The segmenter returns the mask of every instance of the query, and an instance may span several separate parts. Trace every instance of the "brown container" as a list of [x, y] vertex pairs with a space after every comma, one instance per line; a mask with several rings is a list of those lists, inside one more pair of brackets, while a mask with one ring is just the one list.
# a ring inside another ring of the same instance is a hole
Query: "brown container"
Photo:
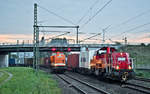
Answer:
[[32, 65], [33, 63], [33, 58], [24, 58], [24, 64], [27, 65]]
[[40, 58], [40, 65], [43, 65], [44, 63], [44, 58], [42, 58], [44, 57]]
[[68, 55], [67, 64], [68, 71], [69, 70], [73, 70], [78, 68], [79, 66], [79, 54], [70, 54], [72, 55]]

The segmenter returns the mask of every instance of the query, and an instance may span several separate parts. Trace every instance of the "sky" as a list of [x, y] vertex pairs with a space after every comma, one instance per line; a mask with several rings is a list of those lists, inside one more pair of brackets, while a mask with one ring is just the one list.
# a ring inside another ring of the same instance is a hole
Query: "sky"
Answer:
[[[102, 34], [103, 36], [102, 30], [108, 27], [105, 31], [105, 35], [106, 43], [107, 43], [111, 42], [108, 40], [123, 42], [123, 38], [126, 37], [129, 43], [150, 43], [150, 5], [150, 0], [113, 0], [101, 11], [95, 16], [93, 17], [99, 9], [101, 9], [106, 3], [110, 1], [111, 0], [1, 0], [0, 7], [0, 43], [5, 42], [9, 42], [16, 43], [17, 40], [20, 40], [21, 43], [24, 39], [24, 41], [28, 41], [32, 42], [33, 36], [33, 25], [34, 3], [37, 3], [39, 7], [38, 8], [38, 25], [53, 25], [51, 26], [58, 25], [66, 25], [71, 26], [78, 25], [80, 26], [79, 31], [80, 32], [85, 33], [83, 34], [79, 34], [79, 39], [82, 40], [87, 38], [94, 35], [92, 34], [95, 33], [101, 33], [101, 35], [94, 37], [93, 43], [102, 43]], [[61, 37], [66, 37], [70, 39], [75, 39], [76, 34], [76, 30], [74, 29], [54, 29], [40, 28], [41, 31], [68, 31], [72, 33], [66, 35]], [[40, 37], [45, 36], [45, 38], [55, 37], [56, 36], [65, 32], [49, 32], [47, 33], [40, 33]], [[62, 19], [43, 9], [44, 8], [45, 8], [50, 11], [70, 21], [70, 22], [65, 21]], [[80, 23], [79, 20], [84, 16], [83, 20]], [[87, 43], [91, 40], [87, 40], [86, 43]], [[90, 21], [86, 24], [84, 24], [88, 21]]]

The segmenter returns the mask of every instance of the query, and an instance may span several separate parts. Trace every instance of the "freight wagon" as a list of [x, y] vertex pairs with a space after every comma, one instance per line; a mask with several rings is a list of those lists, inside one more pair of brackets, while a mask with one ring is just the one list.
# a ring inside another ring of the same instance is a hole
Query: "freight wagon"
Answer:
[[31, 66], [32, 68], [33, 64], [33, 58], [19, 58], [18, 60], [14, 58], [10, 58], [12, 59], [9, 59], [9, 66], [25, 66], [23, 67]]
[[67, 61], [67, 70], [72, 71], [77, 71], [79, 66], [79, 54], [70, 54], [69, 56], [68, 54]]
[[91, 74], [91, 69], [90, 62], [93, 57], [93, 56], [95, 52], [95, 50], [91, 50], [87, 51], [88, 50], [83, 50], [80, 52], [79, 61], [79, 68], [78, 72], [80, 72], [84, 74], [85, 73]]
[[[107, 78], [115, 80], [120, 80], [118, 81], [124, 82], [130, 79], [134, 78], [135, 74], [133, 70], [133, 63], [128, 53], [124, 52], [117, 52], [115, 48], [109, 47], [104, 47], [97, 50], [92, 50], [82, 49], [80, 53], [79, 57], [72, 58], [73, 60], [69, 60], [72, 57], [68, 57], [68, 65], [68, 69], [70, 70], [74, 70], [83, 74], [93, 74], [97, 76], [99, 78], [103, 79]], [[77, 61], [79, 58], [79, 62], [74, 62], [75, 58], [76, 58]], [[72, 54], [71, 56], [73, 56]]]
[[16, 64], [15, 59], [10, 58], [9, 61], [9, 66], [16, 66]]
[[[24, 66], [31, 66], [32, 68], [33, 64], [33, 58], [24, 58]], [[21, 64], [20, 63], [20, 65], [21, 65]]]
[[77, 53], [73, 54], [75, 53], [68, 55], [67, 66], [67, 70], [72, 71], [78, 72], [84, 74], [90, 74], [91, 72], [90, 62], [93, 57], [93, 55], [94, 55], [96, 50], [91, 50], [87, 51], [87, 49], [83, 48], [82, 48], [80, 53], [76, 54]]

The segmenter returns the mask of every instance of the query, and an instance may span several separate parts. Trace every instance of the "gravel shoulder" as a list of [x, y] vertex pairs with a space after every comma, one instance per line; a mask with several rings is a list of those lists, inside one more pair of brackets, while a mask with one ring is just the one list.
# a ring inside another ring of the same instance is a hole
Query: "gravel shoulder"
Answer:
[[1, 86], [7, 82], [7, 81], [11, 80], [11, 79], [13, 76], [14, 75], [10, 73], [5, 71], [1, 71], [4, 73], [2, 74], [6, 73], [10, 76], [1, 83], [0, 82], [0, 86]]
[[4, 73], [2, 72], [0, 72], [0, 77], [2, 77]]

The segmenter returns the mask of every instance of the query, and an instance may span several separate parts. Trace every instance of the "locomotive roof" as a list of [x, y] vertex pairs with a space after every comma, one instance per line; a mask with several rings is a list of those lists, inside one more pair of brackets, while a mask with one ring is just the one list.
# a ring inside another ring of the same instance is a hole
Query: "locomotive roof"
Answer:
[[[110, 51], [112, 52], [117, 51], [114, 47], [110, 47]], [[108, 47], [103, 47], [98, 50], [107, 50]]]

